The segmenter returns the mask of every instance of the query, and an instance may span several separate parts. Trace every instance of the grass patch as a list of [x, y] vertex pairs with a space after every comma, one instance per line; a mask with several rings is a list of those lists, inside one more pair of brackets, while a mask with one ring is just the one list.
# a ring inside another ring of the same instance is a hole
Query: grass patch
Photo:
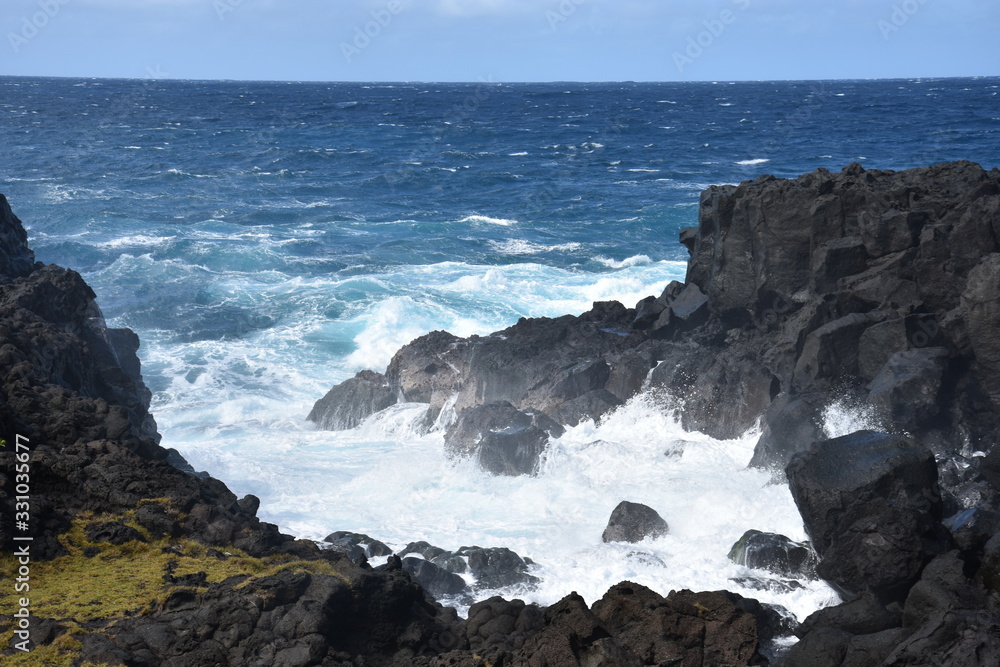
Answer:
[[[69, 553], [52, 561], [31, 563], [30, 592], [16, 593], [11, 585], [0, 588], [0, 614], [9, 617], [18, 607], [19, 597], [29, 597], [32, 616], [53, 619], [71, 629], [47, 646], [39, 646], [29, 653], [0, 656], [0, 663], [16, 665], [69, 665], [80, 650], [79, 636], [89, 631], [83, 628], [114, 624], [124, 618], [154, 613], [178, 586], [163, 578], [166, 573], [176, 578], [204, 571], [206, 584], [219, 583], [233, 576], [250, 575], [239, 588], [252, 586], [254, 581], [287, 569], [334, 576], [348, 583], [348, 579], [325, 560], [305, 561], [284, 555], [256, 558], [234, 548], [215, 550], [193, 540], [167, 538], [155, 540], [128, 515], [80, 515], [60, 541]], [[91, 542], [86, 537], [86, 525], [104, 521], [120, 521], [138, 530], [148, 541], [135, 540], [121, 545]], [[13, 582], [19, 565], [12, 554], [1, 554], [0, 559], [0, 580]], [[14, 631], [0, 628], [0, 650], [10, 648]], [[193, 590], [203, 592], [208, 586], [194, 586]], [[183, 588], [192, 589], [186, 582]]]

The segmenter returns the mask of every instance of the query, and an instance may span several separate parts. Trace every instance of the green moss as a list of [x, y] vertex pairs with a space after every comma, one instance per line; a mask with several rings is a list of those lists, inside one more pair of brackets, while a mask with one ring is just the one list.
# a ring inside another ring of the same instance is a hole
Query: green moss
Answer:
[[[53, 619], [71, 628], [49, 646], [37, 647], [32, 652], [3, 658], [4, 664], [35, 665], [68, 665], [80, 648], [79, 635], [84, 633], [83, 626], [112, 624], [123, 618], [156, 611], [178, 587], [164, 580], [164, 574], [171, 573], [175, 578], [204, 571], [208, 585], [239, 575], [250, 575], [238, 588], [252, 587], [256, 580], [289, 569], [334, 576], [349, 584], [348, 579], [327, 561], [303, 561], [284, 555], [258, 559], [234, 548], [221, 550], [228, 556], [221, 559], [209, 553], [209, 547], [192, 540], [166, 538], [153, 541], [146, 530], [136, 524], [131, 512], [124, 515], [80, 515], [60, 540], [69, 554], [50, 561], [31, 563], [30, 592], [15, 593], [12, 586], [0, 588], [0, 615], [13, 614], [20, 597], [29, 597], [32, 616]], [[135, 540], [121, 545], [89, 542], [84, 531], [88, 524], [100, 521], [122, 521], [139, 531], [148, 541]], [[0, 556], [0, 580], [13, 581], [19, 564], [10, 553]], [[10, 647], [13, 630], [0, 634], [0, 648]], [[207, 588], [186, 586], [189, 591], [202, 592]]]
[[[14, 665], [26, 667], [69, 667], [77, 657], [82, 647], [79, 637], [84, 633], [78, 626], [72, 625], [69, 630], [61, 635], [49, 645], [36, 647], [28, 652], [16, 651], [12, 654], [4, 656], [0, 659], [4, 665]], [[13, 639], [13, 630], [0, 634], [0, 644], [5, 648], [11, 647]], [[89, 662], [82, 667], [99, 667]]]

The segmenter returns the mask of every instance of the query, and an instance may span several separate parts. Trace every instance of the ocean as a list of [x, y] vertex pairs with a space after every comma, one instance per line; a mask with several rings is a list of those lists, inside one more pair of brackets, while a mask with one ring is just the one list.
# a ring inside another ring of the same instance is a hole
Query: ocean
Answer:
[[[696, 225], [699, 193], [711, 184], [736, 183], [766, 173], [787, 178], [822, 167], [837, 171], [853, 161], [873, 169], [901, 169], [962, 158], [993, 168], [1000, 163], [1000, 79], [707, 83], [388, 84], [0, 78], [0, 188], [24, 223], [38, 260], [77, 269], [95, 290], [109, 325], [134, 328], [164, 447], [175, 447], [196, 467], [226, 482], [235, 493], [261, 497], [260, 517], [301, 538], [320, 539], [336, 529], [363, 532], [399, 548], [420, 539], [450, 550], [466, 545], [506, 546], [533, 560], [538, 587], [499, 592], [548, 605], [575, 590], [591, 603], [619, 580], [630, 579], [659, 591], [729, 589], [785, 608], [800, 618], [838, 598], [824, 583], [807, 581], [759, 588], [752, 572], [727, 560], [730, 547], [748, 529], [778, 532], [798, 541], [806, 537], [788, 488], [747, 467], [757, 434], [726, 442], [682, 430], [661, 395], [642, 394], [598, 423], [585, 422], [552, 443], [537, 477], [491, 477], [470, 462], [445, 459], [442, 432], [421, 432], [422, 405], [400, 404], [348, 432], [316, 431], [304, 416], [331, 386], [366, 368], [383, 371], [396, 349], [423, 333], [442, 328], [459, 335], [487, 334], [521, 318], [582, 313], [595, 301], [617, 299], [629, 306], [684, 276], [687, 253], [677, 240], [680, 228]], [[612, 509], [622, 499], [650, 504], [671, 524], [668, 536], [634, 545], [602, 544], [600, 536]], [[852, 431], [863, 418], [831, 405], [826, 426], [830, 436]]]

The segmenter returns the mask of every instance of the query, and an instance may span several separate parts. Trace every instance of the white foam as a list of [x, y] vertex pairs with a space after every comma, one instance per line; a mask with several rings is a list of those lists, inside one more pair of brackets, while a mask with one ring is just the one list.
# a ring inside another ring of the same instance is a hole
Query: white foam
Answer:
[[509, 239], [502, 241], [489, 241], [491, 247], [504, 254], [513, 255], [530, 255], [548, 252], [565, 251], [572, 251], [579, 250], [582, 246], [582, 244], [575, 242], [560, 244], [548, 245], [538, 244], [521, 239]]
[[738, 161], [736, 163], [737, 165], [746, 166], [752, 166], [766, 163], [771, 161], [770, 159], [760, 158], [750, 159]]
[[503, 226], [512, 226], [517, 224], [517, 220], [491, 217], [476, 214], [467, 216], [457, 222], [461, 223], [488, 224]]
[[616, 260], [600, 257], [596, 258], [596, 261], [612, 269], [618, 269], [649, 264], [653, 261], [646, 255], [635, 255], [622, 260]]
[[123, 248], [148, 247], [154, 247], [162, 245], [175, 239], [175, 236], [157, 236], [143, 235], [139, 234], [122, 237], [103, 242], [93, 243], [94, 246], [99, 247], [116, 249]]
[[[450, 460], [444, 455], [442, 433], [421, 434], [422, 404], [401, 404], [370, 419], [352, 432], [324, 432], [276, 419], [237, 425], [247, 408], [278, 411], [281, 406], [235, 406], [228, 419], [201, 442], [165, 442], [180, 449], [198, 469], [209, 468], [239, 493], [254, 493], [262, 498], [261, 516], [295, 534], [318, 540], [335, 529], [365, 532], [397, 548], [419, 538], [450, 550], [464, 545], [505, 546], [537, 562], [532, 572], [543, 580], [535, 591], [517, 591], [518, 598], [549, 605], [575, 590], [591, 603], [617, 582], [626, 578], [665, 594], [674, 589], [715, 590], [723, 588], [788, 608], [800, 618], [837, 599], [825, 583], [803, 582], [804, 588], [787, 594], [745, 589], [731, 579], [755, 574], [727, 560], [729, 548], [748, 528], [780, 533], [798, 541], [806, 537], [786, 485], [772, 485], [767, 473], [746, 468], [756, 439], [754, 432], [734, 441], [718, 441], [701, 434], [684, 432], [656, 396], [643, 394], [598, 423], [584, 422], [551, 443], [538, 476], [498, 477], [482, 473], [472, 460]], [[671, 524], [668, 536], [638, 544], [603, 543], [600, 537], [611, 511], [623, 499], [654, 507]]]
[[822, 427], [827, 438], [834, 438], [850, 434], [860, 430], [881, 430], [885, 428], [874, 407], [868, 404], [854, 404], [845, 400], [838, 400], [827, 406], [822, 413]]

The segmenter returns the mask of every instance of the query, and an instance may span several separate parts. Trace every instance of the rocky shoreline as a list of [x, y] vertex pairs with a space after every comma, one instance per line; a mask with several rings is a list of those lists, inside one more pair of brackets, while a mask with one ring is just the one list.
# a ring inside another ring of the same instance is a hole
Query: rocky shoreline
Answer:
[[[471, 456], [494, 474], [533, 474], [549, 440], [567, 425], [599, 417], [649, 388], [673, 396], [685, 426], [718, 437], [737, 437], [763, 417], [764, 429], [752, 463], [788, 481], [812, 542], [811, 550], [764, 535], [761, 568], [810, 567], [843, 594], [844, 604], [816, 612], [793, 630], [802, 640], [775, 661], [790, 665], [972, 665], [1000, 663], [1000, 417], [1000, 172], [961, 162], [899, 172], [867, 171], [855, 164], [836, 174], [820, 170], [789, 181], [767, 176], [702, 194], [698, 227], [684, 230], [680, 240], [692, 254], [686, 279], [635, 305], [600, 303], [584, 315], [522, 320], [500, 333], [464, 339], [436, 331], [401, 348], [384, 373], [365, 371], [328, 392], [308, 416], [322, 428], [350, 428], [402, 398], [428, 404], [426, 427], [446, 430], [446, 447], [453, 456]], [[792, 630], [777, 612], [733, 593], [676, 591], [665, 597], [626, 581], [589, 607], [574, 593], [548, 608], [494, 598], [473, 605], [466, 621], [436, 602], [414, 579], [447, 587], [449, 569], [477, 562], [480, 573], [528, 574], [516, 554], [496, 549], [448, 555], [419, 543], [376, 569], [366, 563], [370, 541], [334, 533], [329, 549], [285, 535], [256, 517], [257, 498], [237, 498], [220, 481], [188, 471], [179, 456], [160, 447], [131, 331], [106, 328], [92, 291], [74, 271], [35, 263], [24, 229], [0, 195], [0, 437], [30, 441], [31, 654], [45, 664], [204, 665], [765, 665], [762, 645]], [[15, 451], [0, 448], [0, 526], [5, 572], [17, 572]], [[823, 411], [834, 403], [867, 413], [873, 429], [829, 440], [822, 426]], [[4, 622], [2, 655], [16, 658], [17, 625]], [[740, 552], [746, 563], [762, 536], [749, 535]], [[4, 609], [16, 607], [13, 591], [3, 590]], [[72, 596], [69, 582], [87, 582]]]

